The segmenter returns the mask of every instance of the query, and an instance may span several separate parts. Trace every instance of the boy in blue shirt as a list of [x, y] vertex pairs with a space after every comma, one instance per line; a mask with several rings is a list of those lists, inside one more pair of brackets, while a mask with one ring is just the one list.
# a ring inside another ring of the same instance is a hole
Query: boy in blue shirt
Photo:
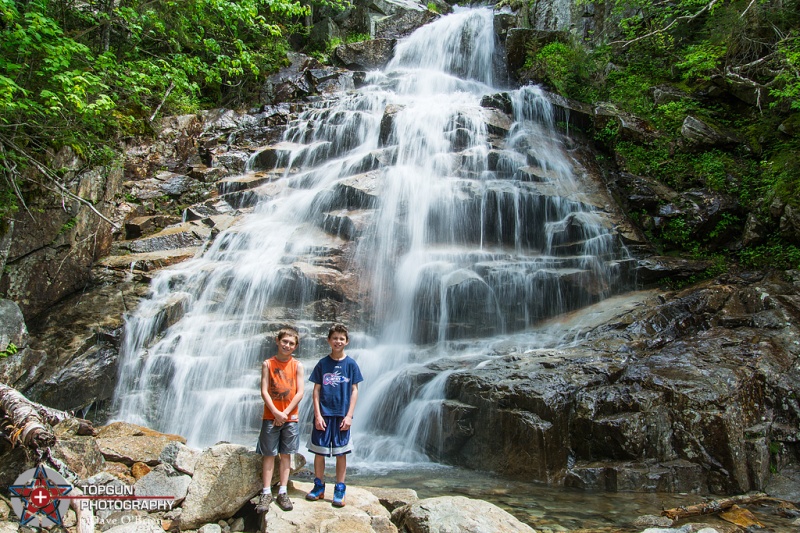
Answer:
[[328, 343], [332, 352], [318, 362], [311, 374], [310, 381], [314, 383], [313, 393], [314, 425], [308, 447], [309, 451], [315, 454], [314, 463], [315, 480], [313, 489], [306, 495], [306, 499], [311, 501], [323, 498], [325, 489], [324, 479], [325, 457], [336, 456], [336, 480], [332, 505], [343, 508], [345, 495], [346, 455], [354, 449], [350, 440], [350, 430], [358, 395], [358, 385], [363, 379], [357, 363], [345, 354], [344, 349], [350, 341], [346, 326], [336, 323], [328, 332]]

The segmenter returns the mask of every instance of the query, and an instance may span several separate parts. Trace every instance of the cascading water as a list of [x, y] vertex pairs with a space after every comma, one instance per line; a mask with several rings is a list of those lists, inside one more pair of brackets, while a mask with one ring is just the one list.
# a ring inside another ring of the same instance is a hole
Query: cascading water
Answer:
[[[590, 304], [622, 288], [619, 260], [626, 255], [615, 234], [581, 190], [578, 168], [555, 129], [551, 106], [535, 86], [504, 93], [493, 87], [492, 66], [495, 48], [491, 9], [464, 9], [423, 27], [397, 46], [395, 56], [384, 71], [368, 73], [367, 86], [314, 103], [287, 128], [283, 143], [253, 155], [253, 166], [267, 165], [272, 181], [258, 189], [261, 201], [238, 225], [220, 234], [202, 256], [160, 273], [152, 282], [151, 297], [127, 318], [116, 404], [117, 418], [186, 436], [191, 445], [203, 446], [224, 440], [253, 445], [262, 407], [258, 386], [260, 360], [274, 353], [273, 335], [284, 322], [298, 326], [304, 334], [301, 346], [313, 345], [337, 317], [320, 304], [332, 298], [326, 275], [344, 283], [361, 308], [350, 326], [359, 333], [347, 353], [358, 360], [364, 376], [354, 429], [355, 463], [415, 463], [442, 456], [444, 440], [441, 406], [447, 377], [460, 367], [476, 366], [490, 356], [489, 344], [551, 317]], [[326, 351], [302, 351], [308, 370]], [[309, 393], [303, 403], [304, 416], [309, 419]]]

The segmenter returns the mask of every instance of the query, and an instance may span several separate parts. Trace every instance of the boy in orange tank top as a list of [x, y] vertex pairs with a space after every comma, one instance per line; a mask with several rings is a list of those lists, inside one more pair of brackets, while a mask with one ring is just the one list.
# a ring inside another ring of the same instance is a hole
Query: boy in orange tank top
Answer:
[[299, 343], [299, 333], [291, 328], [282, 328], [276, 336], [277, 354], [262, 363], [261, 382], [261, 395], [264, 401], [262, 424], [256, 451], [263, 456], [262, 476], [263, 488], [256, 508], [257, 512], [266, 512], [272, 500], [271, 485], [276, 455], [280, 454], [279, 478], [280, 486], [276, 500], [279, 507], [285, 511], [291, 510], [294, 506], [288, 496], [287, 488], [291, 465], [291, 454], [297, 453], [299, 445], [298, 428], [299, 412], [298, 405], [304, 394], [304, 373], [302, 364], [292, 356]]

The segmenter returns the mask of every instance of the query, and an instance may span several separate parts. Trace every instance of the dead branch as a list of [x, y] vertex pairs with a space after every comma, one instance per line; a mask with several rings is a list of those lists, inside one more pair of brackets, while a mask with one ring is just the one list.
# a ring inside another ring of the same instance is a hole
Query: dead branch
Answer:
[[701, 503], [689, 506], [683, 506], [662, 511], [660, 514], [674, 520], [701, 515], [714, 514], [727, 510], [736, 505], [751, 504], [763, 502], [784, 503], [789, 503], [782, 500], [771, 497], [763, 493], [751, 493], [753, 494], [739, 495], [727, 498]]
[[[46, 167], [9, 139], [0, 135], [0, 140], [28, 159], [37, 169], [44, 176], [55, 185], [59, 192], [67, 196], [80, 202], [88, 207], [100, 218], [111, 225], [114, 230], [119, 229], [119, 226], [97, 210], [92, 203], [67, 189]], [[45, 189], [52, 190], [48, 187], [43, 185]]]
[[624, 49], [632, 44], [641, 40], [643, 40], [658, 34], [664, 33], [680, 22], [689, 22], [694, 20], [710, 10], [717, 2], [719, 0], [712, 0], [693, 15], [685, 15], [676, 18], [666, 26], [643, 35], [628, 41], [614, 41], [610, 44], [622, 44]]
[[171, 81], [169, 86], [166, 90], [163, 98], [157, 107], [154, 111], [149, 120], [151, 122], [153, 121], [163, 105], [171, 92], [175, 86], [174, 81]]
[[[0, 411], [5, 414], [6, 419], [7, 433], [11, 442], [15, 446], [19, 443], [36, 451], [43, 451], [54, 444], [57, 439], [50, 428], [66, 420], [76, 418], [66, 412], [50, 408], [29, 400], [17, 390], [5, 384], [0, 383]], [[78, 434], [87, 435], [94, 435], [94, 429], [90, 422], [77, 418], [79, 425]]]

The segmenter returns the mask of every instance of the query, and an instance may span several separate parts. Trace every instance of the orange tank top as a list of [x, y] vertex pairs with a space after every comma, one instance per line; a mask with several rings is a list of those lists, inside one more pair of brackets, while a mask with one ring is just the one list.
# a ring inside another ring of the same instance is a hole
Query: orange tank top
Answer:
[[[267, 360], [269, 372], [269, 383], [268, 392], [275, 406], [278, 410], [283, 411], [291, 402], [297, 392], [297, 384], [296, 380], [297, 372], [297, 361], [293, 356], [286, 362], [279, 361], [275, 356]], [[300, 408], [297, 405], [289, 415], [288, 421], [293, 422], [297, 422], [299, 418], [298, 413]], [[274, 416], [265, 404], [263, 415], [263, 419], [268, 420], [274, 420]]]

